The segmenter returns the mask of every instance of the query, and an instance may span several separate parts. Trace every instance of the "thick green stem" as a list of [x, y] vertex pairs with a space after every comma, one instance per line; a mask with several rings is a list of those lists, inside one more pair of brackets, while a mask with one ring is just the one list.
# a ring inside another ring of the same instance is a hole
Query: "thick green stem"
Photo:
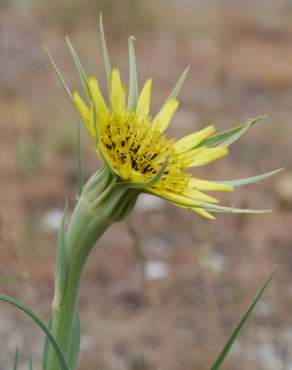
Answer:
[[[54, 310], [51, 322], [51, 329], [68, 362], [69, 366], [74, 370], [78, 355], [79, 345], [78, 346], [79, 334], [75, 337], [79, 327], [78, 314], [78, 299], [79, 289], [84, 268], [88, 257], [92, 249], [97, 241], [112, 223], [122, 221], [132, 211], [139, 193], [139, 189], [131, 189], [128, 184], [117, 184], [116, 181], [122, 181], [110, 173], [105, 166], [92, 177], [85, 186], [80, 199], [73, 213], [66, 235], [65, 245], [66, 251], [66, 261], [62, 263], [57, 262], [56, 285], [56, 289], [53, 310]], [[59, 370], [59, 366], [54, 352], [45, 346], [44, 357], [44, 370]], [[63, 284], [64, 280], [58, 280], [59, 276], [65, 277], [65, 289]], [[60, 253], [59, 258], [64, 258], [64, 254]], [[63, 247], [60, 241], [58, 249]], [[62, 226], [60, 232], [64, 232]], [[61, 242], [63, 238], [59, 238]]]
[[[96, 213], [92, 208], [86, 198], [81, 197], [74, 211], [67, 231], [66, 240], [67, 268], [66, 283], [61, 305], [61, 311], [53, 313], [52, 331], [66, 358], [67, 358], [75, 311], [78, 306], [78, 298], [79, 288], [86, 261], [90, 253], [96, 242], [113, 222], [99, 220]], [[54, 351], [49, 351], [48, 370], [58, 370], [59, 366]], [[86, 224], [86, 233], [85, 229]]]

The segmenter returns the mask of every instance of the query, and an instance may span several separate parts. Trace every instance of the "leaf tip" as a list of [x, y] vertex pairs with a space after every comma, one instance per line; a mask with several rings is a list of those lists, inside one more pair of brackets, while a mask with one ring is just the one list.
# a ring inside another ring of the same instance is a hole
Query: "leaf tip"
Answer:
[[60, 293], [58, 289], [56, 289], [52, 305], [52, 310], [55, 312], [60, 312], [61, 297]]

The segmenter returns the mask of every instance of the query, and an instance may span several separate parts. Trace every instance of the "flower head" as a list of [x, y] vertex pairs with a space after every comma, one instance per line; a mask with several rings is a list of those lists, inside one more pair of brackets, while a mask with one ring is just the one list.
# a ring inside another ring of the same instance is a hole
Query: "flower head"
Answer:
[[[100, 91], [97, 80], [94, 76], [89, 76], [89, 85], [92, 99], [89, 109], [75, 90], [73, 94], [76, 106], [93, 140], [97, 139], [92, 116], [94, 103], [97, 109], [97, 126], [99, 138], [99, 148], [95, 148], [102, 161], [101, 151], [105, 155], [118, 176], [128, 183], [145, 183], [144, 190], [166, 198], [170, 201], [192, 208], [202, 214], [207, 216], [207, 212], [194, 207], [202, 207], [196, 200], [219, 203], [218, 200], [203, 193], [200, 191], [229, 191], [234, 190], [233, 186], [212, 183], [196, 179], [186, 171], [191, 167], [204, 165], [228, 154], [228, 147], [210, 148], [204, 146], [196, 148], [200, 143], [215, 131], [215, 126], [210, 126], [199, 132], [190, 135], [180, 140], [172, 139], [168, 141], [164, 131], [168, 126], [173, 115], [178, 106], [178, 101], [174, 98], [169, 100], [153, 120], [149, 114], [150, 98], [152, 79], [147, 80], [139, 97], [136, 108], [131, 111], [126, 108], [126, 84], [122, 85], [118, 68], [113, 68], [111, 79], [110, 100], [111, 110], [107, 107]], [[151, 186], [147, 186], [147, 182], [153, 178], [167, 159], [167, 165], [160, 179]]]
[[[111, 173], [119, 180], [116, 184], [138, 189], [142, 192], [150, 193], [167, 200], [176, 205], [185, 208], [189, 208], [206, 217], [216, 219], [207, 211], [247, 213], [262, 213], [267, 211], [253, 211], [222, 207], [212, 204], [220, 201], [204, 193], [211, 191], [234, 191], [234, 185], [238, 185], [259, 180], [272, 174], [277, 171], [254, 178], [225, 182], [204, 181], [194, 177], [187, 171], [192, 167], [205, 165], [228, 154], [228, 146], [251, 126], [262, 118], [252, 120], [241, 126], [218, 135], [209, 136], [216, 130], [213, 125], [181, 139], [168, 139], [164, 134], [179, 103], [176, 97], [188, 70], [184, 72], [172, 93], [154, 119], [149, 114], [152, 79], [147, 80], [138, 98], [138, 94], [135, 59], [133, 45], [133, 36], [129, 40], [130, 62], [130, 83], [128, 103], [126, 105], [126, 84], [122, 84], [118, 68], [110, 69], [101, 20], [101, 32], [109, 92], [109, 106], [107, 106], [99, 88], [96, 78], [92, 76], [87, 79], [76, 54], [68, 38], [67, 42], [79, 71], [89, 103], [85, 104], [77, 92], [70, 93], [49, 55], [50, 60], [75, 107], [85, 123], [94, 143], [93, 148]], [[216, 148], [210, 146], [220, 143]]]

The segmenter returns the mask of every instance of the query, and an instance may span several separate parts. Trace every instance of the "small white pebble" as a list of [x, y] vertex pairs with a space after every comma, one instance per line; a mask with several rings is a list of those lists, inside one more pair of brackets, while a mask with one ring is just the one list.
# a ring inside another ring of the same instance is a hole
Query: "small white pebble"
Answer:
[[136, 206], [140, 211], [158, 211], [163, 209], [166, 202], [162, 199], [148, 194], [141, 194], [138, 198]]
[[161, 261], [148, 261], [145, 265], [145, 274], [148, 279], [153, 280], [162, 279], [168, 277], [171, 273], [171, 268], [169, 264]]
[[42, 230], [46, 233], [51, 233], [55, 232], [59, 230], [63, 215], [63, 210], [53, 209], [51, 209], [45, 213], [41, 221], [41, 226]]

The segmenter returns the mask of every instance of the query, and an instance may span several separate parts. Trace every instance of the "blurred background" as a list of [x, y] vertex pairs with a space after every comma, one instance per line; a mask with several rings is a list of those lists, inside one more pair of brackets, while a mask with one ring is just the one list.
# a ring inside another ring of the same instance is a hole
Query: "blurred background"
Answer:
[[[285, 171], [261, 182], [237, 188], [233, 193], [219, 194], [222, 205], [256, 209], [273, 209], [273, 213], [265, 215], [243, 215], [217, 214], [218, 220], [212, 221], [153, 197], [140, 197], [134, 211], [128, 220], [114, 225], [102, 238], [89, 259], [80, 292], [80, 308], [82, 332], [79, 370], [141, 370], [140, 353], [144, 352], [148, 369], [210, 369], [226, 341], [260, 290], [275, 264], [279, 266], [274, 278], [234, 345], [221, 369], [291, 369], [292, 341], [292, 248], [292, 148], [291, 144], [292, 94], [292, 3], [288, 0], [219, 1], [199, 0], [104, 0], [72, 1], [0, 0], [0, 278], [29, 270], [30, 280], [1, 285], [1, 293], [12, 296], [30, 307], [47, 323], [50, 317], [53, 292], [57, 237], [66, 197], [69, 201], [68, 221], [76, 203], [77, 187], [77, 115], [45, 55], [43, 44], [47, 46], [70, 90], [77, 89], [83, 97], [82, 85], [64, 38], [69, 36], [88, 76], [95, 74], [106, 97], [107, 89], [99, 30], [99, 14], [102, 10], [106, 38], [111, 65], [120, 67], [122, 82], [129, 82], [128, 37], [134, 34], [139, 87], [139, 92], [147, 78], [153, 77], [151, 115], [156, 114], [186, 67], [191, 67], [178, 97], [180, 106], [166, 132], [169, 138], [180, 138], [214, 123], [219, 132], [244, 124], [248, 119], [267, 114], [266, 118], [253, 127], [231, 146], [229, 155], [209, 165], [195, 168], [192, 174], [206, 180], [230, 180], [259, 175], [285, 166]], [[15, 344], [19, 346], [19, 370], [27, 369], [30, 350], [33, 354], [35, 368], [40, 370], [44, 335], [31, 318], [3, 301], [0, 305], [0, 369], [12, 369]], [[91, 139], [82, 124], [82, 146], [84, 182], [101, 166], [91, 146]]]

